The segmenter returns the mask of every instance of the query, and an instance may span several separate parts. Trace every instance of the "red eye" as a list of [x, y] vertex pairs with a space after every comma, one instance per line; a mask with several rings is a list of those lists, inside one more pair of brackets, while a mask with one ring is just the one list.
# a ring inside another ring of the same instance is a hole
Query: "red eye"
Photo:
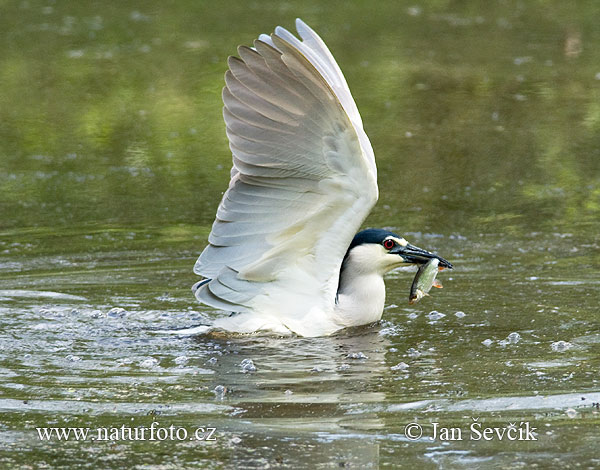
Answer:
[[395, 246], [395, 242], [394, 241], [390, 239], [386, 239], [383, 244], [384, 248], [388, 249], [386, 250], [390, 250]]

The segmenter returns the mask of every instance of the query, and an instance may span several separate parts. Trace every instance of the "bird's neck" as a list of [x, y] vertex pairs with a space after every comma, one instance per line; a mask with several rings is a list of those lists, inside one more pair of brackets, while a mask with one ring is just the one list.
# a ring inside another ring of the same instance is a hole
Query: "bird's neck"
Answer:
[[363, 325], [377, 321], [381, 318], [385, 301], [385, 285], [382, 275], [378, 272], [360, 270], [350, 262], [345, 262], [341, 269], [336, 308], [336, 320], [345, 327]]

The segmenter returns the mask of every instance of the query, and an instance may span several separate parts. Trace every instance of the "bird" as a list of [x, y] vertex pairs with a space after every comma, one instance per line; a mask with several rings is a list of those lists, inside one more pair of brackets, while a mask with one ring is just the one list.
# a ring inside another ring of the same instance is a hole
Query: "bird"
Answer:
[[200, 303], [229, 313], [194, 331], [222, 330], [234, 333], [268, 332], [283, 335], [293, 334], [308, 337], [331, 335], [345, 328], [369, 324], [381, 320], [386, 294], [383, 275], [401, 266], [423, 264], [436, 257], [441, 268], [452, 268], [452, 264], [438, 255], [412, 245], [405, 238], [387, 230], [374, 228], [358, 231], [378, 199], [377, 170], [372, 146], [363, 128], [363, 122], [340, 67], [322, 39], [301, 19], [295, 20], [298, 37], [279, 25], [271, 35], [261, 34], [251, 47], [238, 46], [239, 57], [229, 56], [222, 95], [224, 120], [233, 161], [229, 185], [220, 202], [206, 246], [194, 266], [194, 273], [203, 277], [191, 288]]

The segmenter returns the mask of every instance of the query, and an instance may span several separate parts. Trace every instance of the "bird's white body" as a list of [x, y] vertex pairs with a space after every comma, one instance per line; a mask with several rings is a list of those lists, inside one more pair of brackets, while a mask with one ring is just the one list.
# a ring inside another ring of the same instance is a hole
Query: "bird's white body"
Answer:
[[325, 44], [314, 31], [298, 19], [296, 26], [302, 41], [279, 26], [271, 36], [261, 35], [252, 48], [239, 47], [240, 59], [230, 58], [223, 95], [224, 117], [233, 158], [230, 184], [219, 206], [207, 246], [194, 266], [194, 272], [204, 277], [193, 289], [200, 302], [234, 314], [215, 320], [211, 327], [242, 333], [267, 330], [282, 334], [291, 332], [306, 336], [328, 335], [342, 328], [366, 324], [380, 319], [385, 301], [384, 273], [404, 262], [399, 256], [389, 254], [379, 245], [356, 247], [347, 253], [356, 233], [378, 199], [377, 172], [373, 151], [343, 74]]
[[[327, 335], [344, 328], [363, 325], [375, 322], [381, 319], [384, 306], [386, 293], [383, 275], [401, 263], [396, 256], [385, 254], [379, 245], [364, 245], [353, 250], [345, 262], [346, 266], [342, 274], [336, 300], [325, 308], [315, 304], [314, 297], [307, 289], [294, 293], [290, 292], [287, 284], [280, 288], [276, 286], [272, 289], [281, 295], [267, 298], [256, 297], [255, 303], [250, 304], [252, 311], [217, 319], [212, 326], [231, 331], [246, 333], [262, 330], [267, 330], [281, 334], [297, 333], [303, 336], [314, 336]], [[312, 284], [309, 282], [303, 286]]]

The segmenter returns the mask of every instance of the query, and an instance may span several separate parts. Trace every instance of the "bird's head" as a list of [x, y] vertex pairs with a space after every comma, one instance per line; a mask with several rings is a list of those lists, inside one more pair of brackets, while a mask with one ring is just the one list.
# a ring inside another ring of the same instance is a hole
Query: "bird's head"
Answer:
[[366, 229], [356, 234], [351, 243], [344, 259], [344, 265], [351, 263], [354, 271], [359, 270], [365, 273], [372, 272], [377, 272], [383, 275], [395, 268], [402, 266], [423, 264], [434, 258], [439, 259], [439, 268], [453, 268], [452, 264], [440, 256], [410, 244], [402, 237], [392, 232], [381, 229]]

